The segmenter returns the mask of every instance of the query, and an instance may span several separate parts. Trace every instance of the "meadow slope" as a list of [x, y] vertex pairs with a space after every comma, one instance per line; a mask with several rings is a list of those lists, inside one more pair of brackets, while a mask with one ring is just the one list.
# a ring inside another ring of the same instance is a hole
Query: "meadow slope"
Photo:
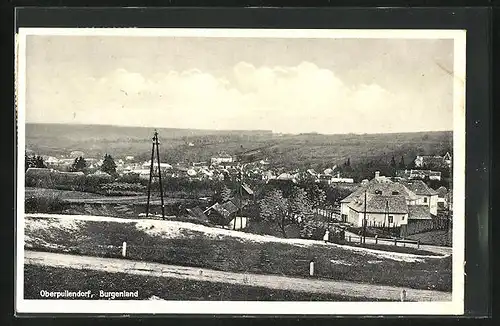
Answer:
[[146, 220], [135, 220], [94, 216], [55, 216], [40, 214], [27, 214], [25, 221], [25, 249], [48, 251], [117, 258], [121, 256], [121, 247], [123, 240], [127, 242], [127, 258], [176, 265], [198, 267], [226, 271], [271, 274], [304, 277], [309, 274], [309, 263], [312, 258], [316, 261], [316, 277], [373, 284], [400, 286], [411, 288], [447, 291], [451, 291], [451, 256], [443, 257], [422, 256], [378, 251], [299, 239], [286, 239], [251, 234], [176, 221]]

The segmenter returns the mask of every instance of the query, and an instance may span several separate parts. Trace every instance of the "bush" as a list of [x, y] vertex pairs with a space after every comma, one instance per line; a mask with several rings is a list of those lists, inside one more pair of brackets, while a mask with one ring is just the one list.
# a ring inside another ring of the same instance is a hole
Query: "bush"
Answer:
[[63, 203], [59, 195], [51, 194], [39, 196], [30, 196], [25, 199], [25, 211], [28, 213], [61, 213], [63, 210]]
[[111, 183], [101, 184], [99, 188], [107, 195], [121, 195], [125, 196], [134, 195], [139, 195], [146, 190], [146, 186], [144, 186], [139, 183], [132, 183], [116, 182]]

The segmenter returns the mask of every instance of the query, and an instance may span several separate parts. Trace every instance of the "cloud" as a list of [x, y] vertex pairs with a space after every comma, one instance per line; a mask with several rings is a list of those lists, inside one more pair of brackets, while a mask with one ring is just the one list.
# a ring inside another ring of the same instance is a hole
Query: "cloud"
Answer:
[[[137, 125], [164, 127], [222, 129], [269, 129], [279, 132], [314, 132], [328, 133], [405, 131], [404, 122], [412, 118], [412, 113], [404, 108], [412, 103], [408, 94], [394, 94], [378, 85], [374, 84], [347, 85], [330, 70], [321, 68], [310, 62], [304, 62], [296, 66], [256, 67], [249, 63], [239, 62], [223, 77], [195, 69], [183, 71], [159, 71], [147, 77], [137, 72], [118, 69], [98, 78], [88, 75], [86, 71], [61, 70], [48, 76], [30, 75], [28, 82], [28, 120], [46, 120], [72, 122], [75, 112], [79, 123], [95, 123]], [[421, 117], [421, 109], [426, 103], [420, 102], [414, 110], [417, 117]]]

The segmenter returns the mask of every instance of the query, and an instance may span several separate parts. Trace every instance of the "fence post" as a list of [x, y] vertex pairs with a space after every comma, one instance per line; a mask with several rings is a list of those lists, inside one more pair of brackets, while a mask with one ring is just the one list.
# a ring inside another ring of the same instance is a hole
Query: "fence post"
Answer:
[[351, 235], [349, 235], [348, 239], [349, 237], [349, 242], [353, 242], [351, 240]]
[[420, 247], [420, 240], [417, 240], [417, 249], [421, 248]]
[[406, 298], [407, 294], [405, 289], [403, 289], [401, 293], [401, 300], [402, 302], [406, 301]]
[[375, 244], [378, 244], [378, 235], [375, 235]]
[[310, 276], [313, 276], [314, 274], [314, 260], [311, 260], [310, 263], [310, 267], [309, 272]]
[[122, 249], [122, 256], [125, 257], [126, 255], [126, 242], [123, 242]]
[[397, 246], [397, 238], [395, 238], [394, 241], [394, 245]]

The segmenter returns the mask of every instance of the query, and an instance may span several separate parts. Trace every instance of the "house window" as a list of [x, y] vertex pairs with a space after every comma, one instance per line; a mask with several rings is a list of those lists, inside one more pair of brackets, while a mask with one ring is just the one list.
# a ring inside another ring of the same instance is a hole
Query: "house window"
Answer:
[[404, 220], [405, 218], [404, 214], [401, 219]]
[[388, 223], [391, 224], [393, 223], [393, 216], [388, 216]]
[[424, 197], [424, 203], [427, 203], [427, 197]]

